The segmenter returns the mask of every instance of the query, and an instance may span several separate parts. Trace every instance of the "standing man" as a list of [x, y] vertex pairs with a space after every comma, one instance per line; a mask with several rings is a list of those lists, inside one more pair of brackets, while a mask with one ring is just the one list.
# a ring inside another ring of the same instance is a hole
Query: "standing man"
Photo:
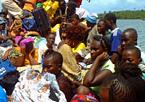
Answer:
[[113, 63], [114, 63], [117, 57], [117, 51], [118, 47], [121, 43], [121, 39], [122, 31], [118, 28], [116, 22], [117, 24], [117, 16], [116, 18], [115, 14], [111, 13], [109, 13], [105, 15], [104, 20], [105, 18], [108, 24], [108, 26], [111, 31], [110, 44], [111, 42], [111, 59]]

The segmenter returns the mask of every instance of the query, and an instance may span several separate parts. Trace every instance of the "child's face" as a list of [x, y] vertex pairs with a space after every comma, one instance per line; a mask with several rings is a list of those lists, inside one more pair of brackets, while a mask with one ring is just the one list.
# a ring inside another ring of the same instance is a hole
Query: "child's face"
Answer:
[[97, 41], [93, 40], [91, 44], [91, 57], [93, 60], [96, 59], [97, 56], [104, 52], [104, 51], [101, 45], [100, 41]]
[[57, 75], [61, 72], [60, 68], [51, 57], [50, 57], [46, 59], [44, 58], [43, 68], [43, 72], [47, 72]]
[[72, 18], [72, 22], [70, 22], [74, 25], [78, 25], [79, 24], [79, 20], [75, 19], [77, 18]]
[[123, 49], [127, 46], [132, 45], [134, 45], [136, 41], [134, 39], [132, 35], [131, 37], [132, 33], [130, 32], [126, 32], [122, 34], [121, 42], [121, 46]]
[[53, 45], [55, 41], [55, 34], [49, 34], [47, 38], [47, 46], [48, 48], [52, 48]]
[[97, 29], [99, 34], [104, 34], [106, 31], [106, 25], [104, 21], [100, 21], [99, 23], [98, 21]]
[[122, 61], [126, 63], [130, 63], [138, 65], [139, 64], [141, 59], [140, 59], [135, 51], [131, 50], [127, 50], [123, 51], [122, 57]]

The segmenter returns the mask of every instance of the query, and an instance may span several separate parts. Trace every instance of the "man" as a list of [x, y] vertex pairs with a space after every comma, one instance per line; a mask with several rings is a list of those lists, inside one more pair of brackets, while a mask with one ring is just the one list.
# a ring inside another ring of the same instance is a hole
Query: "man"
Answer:
[[116, 22], [117, 24], [117, 16], [116, 18], [115, 14], [111, 13], [109, 13], [105, 15], [104, 20], [105, 18], [108, 24], [108, 26], [111, 31], [110, 43], [111, 45], [111, 59], [114, 64], [117, 57], [117, 50], [121, 42], [121, 39], [122, 31], [118, 28]]

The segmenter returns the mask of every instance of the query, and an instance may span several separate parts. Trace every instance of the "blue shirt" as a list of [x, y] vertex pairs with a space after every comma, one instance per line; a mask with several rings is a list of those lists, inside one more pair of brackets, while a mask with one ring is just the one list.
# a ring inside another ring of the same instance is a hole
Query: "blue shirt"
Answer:
[[0, 87], [0, 102], [7, 102], [7, 98], [6, 94], [1, 86]]
[[117, 52], [118, 47], [121, 43], [121, 38], [122, 32], [119, 28], [115, 28], [112, 32], [110, 40], [111, 42], [111, 53], [116, 52]]

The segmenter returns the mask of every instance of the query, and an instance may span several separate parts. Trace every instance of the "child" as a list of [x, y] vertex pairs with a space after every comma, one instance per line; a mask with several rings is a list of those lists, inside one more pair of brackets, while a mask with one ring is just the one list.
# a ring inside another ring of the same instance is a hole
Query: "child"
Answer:
[[142, 73], [142, 78], [145, 79], [145, 73], [144, 68], [145, 70], [145, 65], [143, 64], [141, 64], [142, 59], [141, 58], [141, 52], [137, 47], [133, 46], [129, 46], [125, 48], [122, 54], [122, 62], [127, 63], [131, 63], [136, 65], [141, 69]]
[[118, 49], [118, 54], [121, 55], [117, 57], [121, 58], [122, 54], [122, 53], [127, 46], [136, 46], [138, 48], [139, 48], [140, 52], [141, 51], [141, 56], [140, 65], [139, 66], [143, 73], [145, 70], [145, 66], [144, 68], [145, 60], [145, 56], [144, 52], [142, 52], [140, 48], [137, 46], [137, 38], [138, 38], [137, 31], [133, 28], [129, 28], [125, 30], [124, 31], [121, 38], [121, 44]]
[[43, 61], [43, 73], [44, 73], [48, 72], [56, 75], [56, 80], [57, 78], [58, 84], [59, 86], [61, 91], [63, 91], [66, 96], [67, 101], [70, 102], [71, 99], [73, 94], [72, 91], [71, 83], [70, 82], [61, 72], [63, 59], [61, 54], [57, 52], [54, 51], [50, 53], [45, 53]]

